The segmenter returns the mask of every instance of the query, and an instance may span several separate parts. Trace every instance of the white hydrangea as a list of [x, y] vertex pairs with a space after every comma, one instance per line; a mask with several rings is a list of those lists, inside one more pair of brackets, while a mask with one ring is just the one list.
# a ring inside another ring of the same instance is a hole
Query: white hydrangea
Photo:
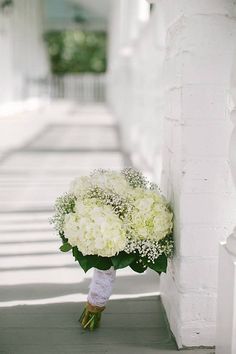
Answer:
[[76, 196], [83, 197], [87, 192], [92, 185], [91, 182], [91, 178], [88, 176], [81, 176], [79, 177], [74, 179], [71, 184], [70, 186], [69, 193], [70, 193]]
[[126, 243], [126, 233], [123, 227], [123, 223], [113, 211], [111, 207], [107, 205], [100, 205], [93, 199], [84, 199], [86, 200], [76, 202], [75, 213], [66, 214], [64, 225], [64, 234], [71, 246], [77, 246], [83, 255], [90, 255], [95, 254], [104, 257], [111, 257], [123, 250], [124, 250]]
[[95, 172], [90, 176], [83, 176], [75, 179], [71, 184], [70, 189], [70, 193], [71, 193], [77, 196], [82, 197], [89, 191], [89, 189], [97, 186], [108, 192], [114, 192], [122, 196], [126, 196], [128, 192], [131, 188], [129, 184], [123, 175], [115, 171], [110, 171], [108, 170], [103, 172], [99, 171]]
[[160, 240], [170, 233], [171, 233], [173, 225], [173, 215], [167, 207], [165, 199], [159, 194], [155, 191], [150, 190], [146, 190], [139, 188], [134, 189], [132, 195], [134, 199], [132, 212], [129, 219], [130, 221], [130, 228], [132, 236], [133, 237], [140, 240], [148, 239], [151, 240], [156, 241]]
[[92, 176], [91, 182], [93, 186], [97, 186], [107, 191], [108, 192], [114, 192], [118, 194], [122, 197], [125, 197], [131, 188], [128, 182], [125, 177], [121, 174], [119, 172], [106, 170], [102, 173], [94, 173]]

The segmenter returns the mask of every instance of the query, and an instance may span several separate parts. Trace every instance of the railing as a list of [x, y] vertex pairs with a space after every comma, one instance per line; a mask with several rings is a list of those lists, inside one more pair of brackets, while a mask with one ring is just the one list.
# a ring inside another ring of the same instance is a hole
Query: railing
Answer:
[[34, 96], [41, 97], [49, 97], [53, 99], [64, 99], [74, 100], [83, 103], [102, 103], [106, 101], [106, 74], [68, 74], [70, 75], [58, 76], [53, 76], [46, 78], [48, 79], [34, 81], [30, 80], [27, 81], [27, 91], [26, 96], [30, 97]]

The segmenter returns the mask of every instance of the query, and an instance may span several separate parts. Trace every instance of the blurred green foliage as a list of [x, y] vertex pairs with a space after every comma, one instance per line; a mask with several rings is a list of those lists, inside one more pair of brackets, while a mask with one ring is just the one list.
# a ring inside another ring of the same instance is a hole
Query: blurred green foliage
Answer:
[[51, 64], [51, 69], [53, 74], [62, 75], [68, 73], [82, 73], [89, 72], [98, 73], [106, 71], [106, 51], [107, 37], [105, 32], [90, 32], [79, 30], [71, 30], [69, 31], [50, 31], [44, 34], [44, 38], [47, 45]]

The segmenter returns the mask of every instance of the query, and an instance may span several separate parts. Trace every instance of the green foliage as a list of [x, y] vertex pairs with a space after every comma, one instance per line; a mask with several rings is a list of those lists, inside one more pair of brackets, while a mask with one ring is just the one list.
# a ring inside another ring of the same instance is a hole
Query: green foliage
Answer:
[[106, 71], [106, 47], [107, 37], [105, 32], [91, 32], [79, 30], [71, 30], [69, 31], [48, 31], [44, 36], [48, 49], [51, 65], [52, 73], [59, 75], [71, 73], [82, 73], [89, 72], [98, 73]]
[[163, 272], [166, 273], [167, 267], [167, 258], [165, 254], [163, 253], [156, 259], [155, 259], [154, 263], [150, 261], [148, 261], [147, 257], [140, 258], [132, 263], [131, 262], [130, 266], [135, 272], [142, 273], [148, 268], [149, 268], [160, 274]]
[[69, 243], [65, 243], [59, 248], [63, 252], [69, 252], [72, 248], [73, 255], [76, 261], [78, 261], [83, 270], [86, 272], [93, 267], [102, 270], [108, 270], [112, 265], [116, 269], [121, 269], [130, 266], [135, 272], [142, 273], [148, 268], [153, 270], [160, 274], [163, 272], [166, 272], [167, 266], [167, 258], [164, 253], [157, 258], [154, 263], [148, 261], [146, 257], [140, 258], [137, 254], [133, 253], [129, 254], [123, 251], [117, 255], [110, 258], [106, 257], [102, 257], [95, 255], [88, 255], [84, 256], [78, 249], [77, 247], [72, 247]]
[[83, 254], [79, 251], [77, 247], [73, 247], [73, 255], [76, 261], [78, 261], [83, 270], [86, 272], [90, 269], [94, 267], [101, 270], [108, 270], [112, 266], [111, 259], [106, 257], [102, 257], [95, 255], [91, 255], [83, 256]]
[[1, 9], [3, 9], [3, 10], [8, 7], [10, 7], [14, 5], [13, 0], [3, 0], [0, 5]]
[[141, 262], [138, 260], [136, 260], [136, 261], [131, 264], [130, 263], [130, 268], [134, 271], [138, 273], [142, 273], [147, 269], [147, 265], [145, 264], [141, 261]]
[[67, 252], [71, 250], [72, 248], [72, 246], [68, 243], [64, 243], [60, 248], [61, 251], [63, 252]]
[[129, 254], [123, 251], [117, 255], [111, 258], [112, 259], [112, 263], [115, 269], [119, 269], [124, 268], [128, 266], [132, 263], [137, 259], [137, 255], [133, 253], [131, 253]]
[[149, 268], [150, 268], [159, 273], [160, 275], [162, 272], [166, 273], [167, 265], [167, 258], [165, 254], [161, 254], [154, 262], [155, 263], [149, 262], [148, 264]]

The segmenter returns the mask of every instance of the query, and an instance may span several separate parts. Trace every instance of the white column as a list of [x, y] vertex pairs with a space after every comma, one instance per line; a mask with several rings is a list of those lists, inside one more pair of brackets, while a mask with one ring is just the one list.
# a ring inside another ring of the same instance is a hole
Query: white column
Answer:
[[109, 102], [112, 108], [120, 122], [121, 128], [123, 133], [122, 135], [125, 148], [128, 150], [127, 135], [126, 133], [129, 131], [129, 120], [125, 118], [129, 113], [131, 97], [131, 93], [133, 81], [132, 60], [134, 47], [137, 39], [141, 31], [149, 16], [149, 6], [145, 0], [117, 0], [112, 3], [110, 22], [110, 29], [109, 36], [110, 40], [109, 53], [109, 87], [108, 92]]
[[24, 99], [27, 88], [27, 80], [32, 79], [41, 79], [48, 75], [49, 68], [48, 59], [43, 40], [42, 15], [42, 0], [14, 0], [12, 10], [8, 13], [0, 13], [0, 72], [1, 80], [0, 84], [1, 90], [1, 94], [0, 101], [4, 102]]
[[[111, 39], [112, 47], [114, 47], [113, 36], [120, 38], [120, 43], [119, 50], [113, 51], [110, 69], [110, 96], [113, 108], [120, 122], [122, 142], [123, 147], [129, 154], [133, 163], [156, 181], [160, 180], [163, 121], [164, 89], [162, 78], [163, 72], [163, 64], [165, 53], [165, 24], [163, 11], [164, 1], [158, 1], [158, 7], [150, 14], [150, 8], [147, 1], [125, 0], [122, 13], [117, 10], [118, 2], [114, 2], [114, 19], [111, 23]], [[118, 28], [114, 23], [121, 23], [121, 35]], [[118, 14], [120, 14], [121, 20], [118, 22]]]
[[130, 152], [133, 163], [143, 170], [152, 179], [159, 184], [162, 166], [163, 125], [165, 84], [164, 80], [164, 65], [166, 53], [166, 33], [165, 10], [165, 1], [159, 0], [158, 5], [152, 12], [148, 25], [144, 28], [136, 47], [133, 56], [133, 70], [134, 74], [133, 91], [133, 97], [132, 126], [130, 130]]
[[0, 103], [10, 101], [14, 98], [14, 81], [15, 75], [12, 60], [13, 55], [12, 48], [12, 36], [11, 38], [12, 30], [12, 19], [13, 15], [12, 12], [0, 11], [0, 79], [1, 77], [0, 84], [0, 89], [1, 93], [0, 98]]
[[[167, 275], [162, 277], [161, 286], [162, 300], [173, 332], [179, 347], [204, 346], [215, 346], [215, 339], [217, 300], [218, 243], [226, 238], [235, 222], [236, 208], [236, 195], [230, 174], [228, 159], [229, 142], [232, 128], [227, 110], [227, 96], [230, 80], [230, 70], [232, 63], [233, 46], [236, 39], [235, 20], [232, 16], [235, 2], [231, 0], [212, 1], [186, 0], [166, 0], [167, 42], [167, 50], [165, 62], [167, 91], [166, 96], [165, 131], [163, 182], [162, 186], [172, 203], [175, 213], [175, 226], [176, 254], [169, 268]], [[223, 350], [220, 354], [226, 354]]]
[[27, 90], [27, 80], [34, 80], [43, 78], [47, 76], [49, 69], [48, 60], [44, 42], [43, 41], [43, 19], [42, 0], [16, 0], [14, 3], [14, 20], [12, 25], [15, 29], [13, 35], [13, 47], [14, 55], [13, 59], [15, 70], [19, 73], [21, 80], [19, 90]]
[[111, 71], [116, 63], [120, 61], [120, 57], [127, 52], [127, 47], [132, 47], [133, 43], [138, 37], [143, 26], [147, 21], [149, 17], [149, 6], [145, 0], [117, 0], [112, 2], [109, 21], [110, 22], [109, 37], [109, 64]]
[[[216, 354], [236, 354], [236, 226], [231, 235], [227, 238], [226, 242], [220, 244], [219, 272], [218, 279], [218, 305], [217, 324], [216, 347]], [[232, 104], [231, 118], [234, 126], [230, 143], [230, 164], [235, 186], [236, 186], [236, 53], [235, 51], [231, 90], [230, 90], [233, 106]]]

